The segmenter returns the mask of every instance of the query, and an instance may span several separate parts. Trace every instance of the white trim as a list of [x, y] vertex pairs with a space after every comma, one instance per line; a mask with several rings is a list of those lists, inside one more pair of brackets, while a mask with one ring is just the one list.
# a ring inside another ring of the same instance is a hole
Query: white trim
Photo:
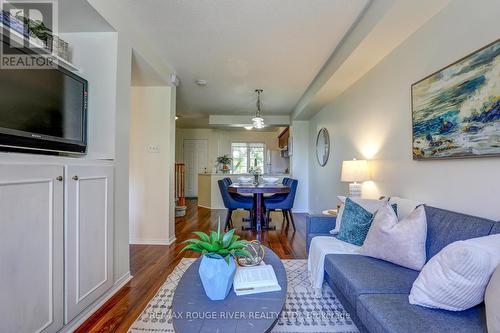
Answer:
[[172, 239], [139, 239], [131, 240], [130, 239], [129, 244], [136, 245], [171, 245], [175, 239], [175, 237], [172, 241]]
[[134, 277], [130, 275], [130, 271], [129, 271], [117, 280], [111, 289], [104, 295], [95, 302], [95, 303], [84, 310], [76, 317], [69, 323], [58, 332], [60, 333], [69, 333], [73, 332], [89, 318], [93, 314], [101, 307]]
[[169, 242], [168, 246], [169, 245], [173, 244], [176, 240], [176, 238], [177, 237], [174, 236], [170, 237]]
[[292, 209], [292, 212], [295, 213], [305, 213], [309, 214], [311, 212], [307, 209]]

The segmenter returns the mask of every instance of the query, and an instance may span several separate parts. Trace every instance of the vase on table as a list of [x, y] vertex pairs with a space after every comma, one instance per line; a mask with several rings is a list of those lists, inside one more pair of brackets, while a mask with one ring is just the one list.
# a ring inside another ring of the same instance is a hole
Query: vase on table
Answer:
[[260, 184], [259, 183], [259, 175], [257, 174], [254, 175], [254, 180], [253, 184], [256, 185]]
[[209, 299], [214, 300], [222, 300], [226, 298], [231, 289], [236, 271], [236, 264], [233, 257], [229, 257], [229, 263], [223, 258], [219, 256], [215, 257], [207, 254], [202, 257], [199, 269], [199, 273], [205, 292]]

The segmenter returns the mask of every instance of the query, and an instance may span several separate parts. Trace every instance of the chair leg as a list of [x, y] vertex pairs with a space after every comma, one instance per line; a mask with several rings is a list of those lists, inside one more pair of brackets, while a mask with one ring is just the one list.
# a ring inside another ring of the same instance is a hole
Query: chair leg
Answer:
[[226, 220], [224, 228], [225, 232], [227, 230], [229, 230], [231, 223], [230, 225], [232, 218], [231, 219], [233, 210], [229, 209], [228, 209], [227, 213]]
[[292, 210], [288, 210], [288, 214], [290, 217], [291, 223], [292, 221], [292, 226], [295, 232], [296, 229], [294, 221], [293, 215], [291, 211]]
[[284, 223], [286, 218], [286, 214], [285, 210], [282, 210], [283, 219], [283, 223]]
[[286, 223], [287, 227], [288, 227], [290, 223], [288, 212], [288, 210], [283, 210], [284, 214], [284, 215], [286, 219], [287, 225]]

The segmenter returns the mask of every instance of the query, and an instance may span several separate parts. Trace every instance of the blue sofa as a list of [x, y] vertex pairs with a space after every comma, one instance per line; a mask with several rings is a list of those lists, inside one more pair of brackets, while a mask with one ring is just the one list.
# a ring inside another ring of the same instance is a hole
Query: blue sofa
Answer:
[[[426, 308], [409, 304], [408, 297], [413, 283], [419, 272], [384, 261], [359, 255], [333, 254], [325, 256], [325, 279], [349, 313], [361, 332], [388, 333], [434, 332], [439, 333], [451, 332], [455, 333], [466, 332], [486, 332], [486, 318], [483, 304], [462, 312], [453, 312]], [[500, 233], [500, 222], [479, 218], [428, 206], [425, 206], [428, 228], [426, 248], [428, 261], [448, 244], [456, 241]], [[307, 251], [309, 249], [312, 238], [318, 236], [330, 236], [329, 231], [335, 227], [336, 218], [328, 216], [310, 215], [307, 219]]]

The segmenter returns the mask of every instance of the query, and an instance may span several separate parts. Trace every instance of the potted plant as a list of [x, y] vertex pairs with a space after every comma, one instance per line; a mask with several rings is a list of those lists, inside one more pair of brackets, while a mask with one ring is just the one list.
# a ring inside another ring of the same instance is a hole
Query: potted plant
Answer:
[[220, 170], [224, 173], [228, 173], [230, 170], [230, 166], [232, 162], [232, 158], [230, 157], [227, 154], [222, 156], [217, 157], [217, 162], [220, 167]]
[[194, 232], [200, 239], [188, 239], [182, 243], [188, 245], [180, 251], [193, 251], [202, 254], [202, 258], [199, 268], [199, 273], [206, 295], [212, 300], [223, 300], [227, 296], [231, 289], [236, 269], [235, 257], [251, 257], [251, 253], [244, 248], [249, 244], [244, 240], [240, 240], [238, 235], [234, 235], [235, 229], [231, 230], [223, 235], [220, 230], [220, 219], [219, 219], [217, 232], [212, 231], [208, 234], [201, 232]]

